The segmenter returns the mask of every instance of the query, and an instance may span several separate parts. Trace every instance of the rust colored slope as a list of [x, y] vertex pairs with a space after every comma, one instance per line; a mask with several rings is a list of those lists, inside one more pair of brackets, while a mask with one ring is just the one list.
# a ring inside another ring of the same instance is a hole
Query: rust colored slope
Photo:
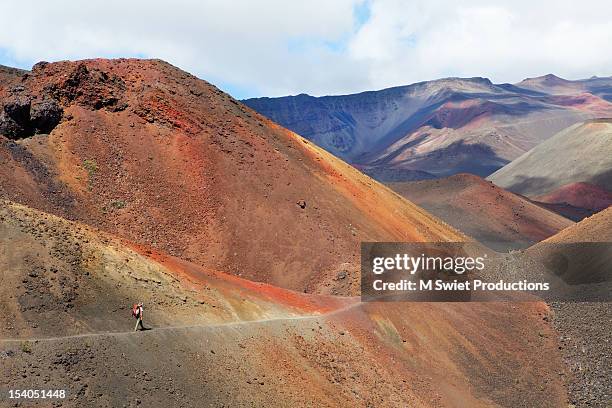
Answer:
[[[134, 241], [209, 267], [288, 288], [320, 292], [347, 293], [356, 292], [360, 241], [435, 240], [464, 240], [461, 234], [314, 146], [305, 144], [303, 139], [265, 119], [207, 83], [161, 61], [137, 60], [91, 60], [37, 65], [24, 82], [25, 93], [38, 100], [50, 98], [58, 101], [64, 109], [63, 121], [49, 134], [15, 141], [1, 140], [0, 154], [3, 160], [0, 190], [3, 196], [62, 216], [91, 224]], [[350, 279], [336, 280], [337, 273], [345, 271]]]
[[552, 204], [567, 204], [578, 208], [582, 208], [595, 211], [600, 211], [606, 208], [612, 204], [612, 193], [602, 188], [592, 184], [582, 182], [578, 182], [565, 185], [545, 195], [534, 198], [535, 201]]
[[[565, 396], [559, 380], [560, 363], [551, 332], [543, 318], [549, 314], [544, 304], [427, 304], [383, 303], [359, 304], [354, 300], [296, 293], [204, 269], [156, 251], [125, 242], [93, 228], [5, 201], [0, 204], [0, 342], [0, 386], [24, 387], [35, 378], [46, 378], [48, 386], [68, 388], [70, 397], [62, 402], [67, 407], [120, 406], [126, 402], [148, 406], [199, 406], [204, 401], [215, 406], [330, 406], [351, 407], [364, 405], [426, 407], [471, 406], [476, 407], [523, 406], [555, 407], [565, 405]], [[153, 330], [132, 334], [131, 303], [144, 300], [146, 322]]]
[[525, 247], [548, 237], [573, 224], [569, 220], [532, 203], [527, 199], [504, 190], [477, 176], [468, 174], [459, 174], [448, 178], [415, 182], [393, 183], [388, 184], [400, 194], [479, 241], [496, 249], [503, 250]]
[[3, 200], [0, 204], [0, 264], [2, 268], [1, 310], [2, 338], [32, 336], [59, 336], [102, 331], [124, 331], [129, 329], [129, 309], [134, 302], [143, 301], [150, 312], [148, 319], [154, 326], [175, 326], [201, 324], [214, 324], [315, 315], [351, 305], [352, 300], [344, 298], [317, 297], [246, 280], [203, 268], [125, 241], [82, 224], [73, 222]]

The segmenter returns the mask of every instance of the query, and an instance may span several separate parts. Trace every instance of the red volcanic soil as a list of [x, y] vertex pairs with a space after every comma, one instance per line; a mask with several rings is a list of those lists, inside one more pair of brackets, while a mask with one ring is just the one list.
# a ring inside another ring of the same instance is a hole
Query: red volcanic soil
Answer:
[[[294, 292], [210, 270], [115, 237], [90, 227], [37, 211], [18, 204], [3, 201], [0, 206], [0, 238], [3, 247], [11, 246], [11, 255], [0, 256], [3, 269], [3, 318], [13, 322], [3, 337], [12, 336], [73, 335], [91, 332], [92, 326], [71, 323], [75, 318], [89, 321], [100, 330], [121, 331], [127, 315], [126, 311], [135, 301], [143, 301], [151, 312], [150, 319], [155, 326], [171, 326], [201, 323], [210, 324], [318, 314], [344, 307], [354, 303], [350, 298], [318, 296]], [[27, 316], [34, 311], [42, 314], [44, 322], [33, 325], [28, 323], [33, 317]]]
[[330, 312], [336, 309], [354, 304], [354, 298], [345, 297], [317, 296], [291, 291], [263, 283], [250, 281], [236, 276], [204, 268], [176, 257], [169, 256], [141, 245], [128, 242], [123, 242], [127, 247], [146, 257], [150, 258], [164, 267], [183, 285], [191, 290], [199, 292], [214, 286], [217, 293], [227, 298], [240, 296], [244, 298], [256, 298], [259, 302], [264, 301], [276, 306], [295, 311], [303, 314], [308, 313], [312, 314]]
[[[0, 196], [12, 199], [0, 208], [0, 257], [0, 388], [28, 388], [39, 379], [46, 379], [46, 388], [70, 388], [63, 406], [352, 406], [477, 407], [508, 406], [566, 407], [568, 401], [559, 375], [565, 371], [548, 322], [549, 310], [545, 304], [358, 303], [356, 298], [337, 298], [300, 292], [354, 293], [358, 287], [359, 241], [452, 241], [469, 239], [440, 220], [307, 141], [260, 116], [207, 83], [160, 61], [124, 60], [95, 60], [36, 65], [17, 88], [0, 90], [0, 102], [22, 116], [1, 119], [6, 133], [0, 140]], [[143, 300], [151, 330], [132, 334], [131, 304]], [[61, 122], [52, 121], [60, 107]]]
[[0, 103], [7, 105], [26, 100], [34, 107], [53, 105], [63, 109], [62, 121], [47, 134], [31, 135], [34, 122], [24, 124], [22, 133], [0, 137], [0, 197], [88, 224], [209, 268], [301, 291], [348, 294], [357, 292], [360, 241], [449, 241], [466, 239], [460, 233], [306, 140], [259, 115], [210, 84], [159, 60], [121, 60], [39, 63], [20, 80], [20, 89], [0, 88]]
[[579, 182], [565, 185], [547, 194], [533, 198], [536, 201], [553, 204], [568, 204], [575, 207], [596, 211], [600, 211], [606, 208], [612, 204], [612, 193], [598, 186], [589, 183]]
[[608, 117], [610, 113], [610, 102], [598, 96], [586, 92], [584, 93], [580, 93], [573, 95], [556, 95], [547, 97], [546, 100], [555, 105], [571, 107], [578, 110], [591, 112], [597, 116], [604, 117]]
[[469, 174], [459, 174], [447, 178], [414, 182], [389, 183], [389, 186], [400, 194], [477, 240], [495, 249], [504, 250], [525, 247], [542, 240], [571, 225], [571, 221], [541, 207], [518, 195], [508, 192], [477, 176]]
[[[360, 303], [352, 299], [296, 293], [212, 271], [135, 244], [90, 227], [6, 201], [0, 202], [0, 248], [11, 248], [0, 252], [0, 388], [23, 389], [43, 381], [45, 389], [66, 389], [68, 394], [63, 407], [172, 406], [280, 406], [303, 407], [405, 406], [426, 408], [458, 406], [483, 407], [568, 406], [559, 373], [564, 373], [552, 330], [548, 327], [549, 309], [542, 303]], [[145, 324], [152, 330], [134, 333], [130, 305], [139, 300], [145, 303]]]

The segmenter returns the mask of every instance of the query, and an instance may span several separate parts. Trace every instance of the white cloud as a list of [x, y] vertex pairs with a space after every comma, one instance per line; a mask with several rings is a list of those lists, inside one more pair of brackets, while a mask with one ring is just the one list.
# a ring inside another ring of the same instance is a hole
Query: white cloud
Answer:
[[111, 1], [99, 2], [23, 0], [4, 4], [0, 18], [0, 47], [14, 59], [26, 62], [106, 56], [132, 56], [159, 57], [213, 82], [239, 89], [238, 94], [282, 95], [303, 92], [314, 94], [344, 93], [379, 88], [447, 76], [486, 76], [497, 82], [515, 82], [523, 78], [552, 72], [570, 78], [612, 74], [612, 55], [606, 49], [612, 41], [612, 4], [608, 1], [539, 1], [369, 0], [370, 19], [357, 29], [353, 9], [364, 0], [311, 0], [307, 2], [282, 0], [238, 1], [209, 0], [203, 1]]
[[378, 0], [372, 6], [372, 17], [351, 42], [351, 56], [368, 67], [370, 85], [377, 87], [447, 76], [487, 76], [498, 82], [516, 82], [527, 76], [535, 76], [551, 72], [571, 78], [590, 76], [594, 74], [612, 75], [612, 54], [605, 52], [606, 45], [612, 43], [612, 3], [604, 1], [594, 2], [557, 1], [553, 2], [521, 1], [482, 1], [462, 2], [433, 0], [413, 2], [390, 0]]

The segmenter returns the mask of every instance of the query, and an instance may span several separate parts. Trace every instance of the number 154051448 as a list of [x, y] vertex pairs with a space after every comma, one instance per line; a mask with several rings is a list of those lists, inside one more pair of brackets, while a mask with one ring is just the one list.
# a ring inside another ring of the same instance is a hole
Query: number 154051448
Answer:
[[66, 390], [60, 389], [51, 390], [39, 389], [32, 389], [12, 390], [12, 389], [8, 391], [8, 395], [10, 399], [65, 399], [67, 394]]

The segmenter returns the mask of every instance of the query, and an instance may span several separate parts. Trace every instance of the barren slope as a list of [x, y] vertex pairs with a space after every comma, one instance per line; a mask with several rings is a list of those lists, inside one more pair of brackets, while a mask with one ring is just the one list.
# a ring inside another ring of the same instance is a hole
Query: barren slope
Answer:
[[[571, 402], [578, 407], [609, 407], [612, 402], [612, 384], [610, 380], [612, 373], [612, 334], [610, 327], [612, 320], [612, 309], [610, 302], [553, 302], [550, 307], [554, 312], [551, 320], [558, 333], [559, 345], [565, 363], [569, 370], [569, 375], [564, 378]], [[568, 276], [583, 283], [603, 282], [609, 286], [612, 279], [612, 208], [608, 208], [588, 218], [529, 248], [527, 252], [536, 259], [543, 259], [559, 253], [569, 258], [579, 268], [573, 268], [577, 276]], [[587, 248], [599, 248], [595, 256], [590, 256]]]
[[488, 177], [492, 181], [497, 185], [514, 192], [532, 197], [548, 194], [564, 186], [579, 182], [586, 182], [608, 191], [612, 191], [612, 119], [600, 119], [577, 124], [566, 129], [539, 145]]
[[120, 239], [87, 226], [72, 222], [7, 201], [2, 201], [0, 208], [0, 242], [3, 290], [0, 316], [4, 337], [30, 337], [75, 335], [100, 331], [121, 332], [129, 330], [130, 305], [142, 300], [152, 312], [147, 318], [154, 326], [180, 326], [188, 324], [215, 324], [242, 321], [281, 318], [322, 313], [351, 303], [342, 298], [314, 298], [310, 295], [294, 293], [265, 284], [252, 282], [195, 265]]
[[[559, 374], [563, 369], [546, 319], [548, 311], [544, 304], [450, 304], [358, 303], [354, 300], [300, 294], [207, 270], [81, 225], [4, 201], [0, 207], [0, 387], [21, 389], [30, 387], [67, 389], [68, 395], [62, 407], [173, 406], [324, 406], [497, 407], [537, 406], [558, 407], [566, 404]], [[129, 305], [143, 299], [149, 331], [133, 333]]]
[[446, 178], [414, 182], [390, 183], [389, 186], [403, 196], [434, 214], [468, 235], [490, 247], [499, 250], [523, 248], [542, 240], [573, 224], [571, 221], [539, 206], [522, 197], [506, 191], [477, 176], [466, 174], [460, 174]]
[[595, 185], [583, 182], [578, 182], [564, 185], [546, 194], [534, 198], [534, 200], [542, 203], [557, 204], [567, 204], [577, 208], [582, 208], [596, 212], [607, 208], [612, 202], [612, 193], [602, 188]]
[[[0, 102], [16, 115], [3, 122], [10, 138], [0, 137], [0, 196], [71, 219], [75, 219], [208, 267], [298, 290], [340, 293], [355, 292], [360, 241], [463, 240], [459, 233], [316, 146], [260, 116], [211, 85], [159, 60], [91, 60], [79, 62], [40, 63], [22, 82], [23, 89], [0, 91]], [[347, 272], [347, 279], [335, 279], [342, 270]], [[55, 126], [56, 113], [63, 111], [60, 122]]]

